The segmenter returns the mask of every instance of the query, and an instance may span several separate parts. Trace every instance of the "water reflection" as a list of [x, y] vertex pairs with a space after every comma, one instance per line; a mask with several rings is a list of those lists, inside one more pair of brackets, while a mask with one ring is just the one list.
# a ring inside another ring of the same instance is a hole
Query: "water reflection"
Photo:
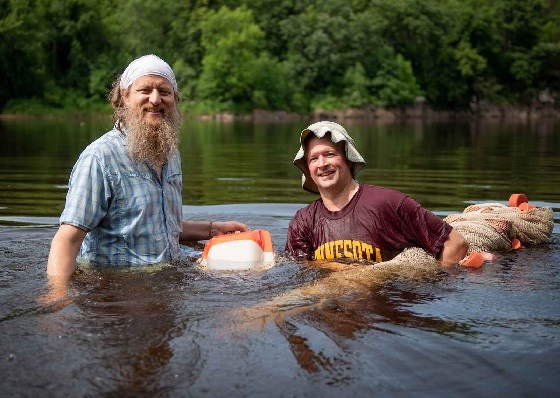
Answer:
[[[486, 396], [499, 385], [499, 393], [553, 395], [558, 392], [553, 376], [559, 370], [554, 359], [560, 346], [557, 299], [560, 244], [556, 236], [550, 245], [501, 255], [498, 260], [475, 272], [459, 268], [396, 275], [365, 273], [367, 280], [345, 282], [338, 277], [344, 273], [282, 261], [265, 272], [207, 272], [196, 265], [202, 246], [188, 246], [186, 260], [165, 267], [136, 270], [83, 270], [73, 278], [67, 300], [53, 306], [36, 303], [45, 286], [44, 266], [53, 228], [16, 228], [0, 229], [0, 249], [9, 259], [0, 259], [2, 314], [0, 320], [1, 388], [17, 397], [53, 391], [59, 395], [118, 396], [228, 396], [289, 396], [357, 394], [400, 396], [414, 390], [427, 396]], [[286, 218], [265, 215], [264, 206], [250, 219], [264, 229], [273, 229], [275, 243], [284, 238]], [[244, 212], [227, 206], [226, 218]], [[525, 382], [519, 391], [519, 379]]]
[[[425, 270], [416, 275], [362, 273], [368, 278], [344, 280], [331, 271], [282, 260], [268, 271], [239, 273], [207, 272], [195, 266], [202, 246], [183, 247], [184, 261], [166, 267], [133, 271], [89, 270], [77, 274], [65, 299], [50, 305], [36, 301], [45, 293], [45, 269], [48, 250], [64, 200], [69, 170], [83, 148], [111, 125], [104, 121], [0, 121], [0, 212], [0, 390], [12, 396], [264, 396], [401, 396], [413, 393], [425, 396], [557, 396], [560, 343], [558, 302], [560, 251], [560, 129], [557, 122], [536, 123], [372, 125], [356, 122], [347, 123], [369, 165], [359, 178], [363, 182], [395, 187], [417, 198], [425, 206], [443, 216], [474, 203], [506, 200], [512, 192], [526, 192], [532, 203], [555, 208], [554, 240], [550, 245], [501, 254], [496, 262], [485, 265], [482, 270]], [[288, 221], [297, 209], [315, 198], [300, 189], [300, 175], [292, 164], [301, 123], [279, 125], [239, 123], [227, 124], [188, 122], [184, 127], [182, 145], [185, 190], [183, 199], [185, 216], [194, 219], [238, 219], [257, 229], [270, 230], [276, 251], [283, 251]]]
[[324, 341], [319, 347], [319, 351], [314, 350], [317, 332], [340, 350], [344, 351], [346, 339], [355, 339], [358, 335], [362, 335], [369, 330], [391, 334], [400, 332], [394, 326], [427, 330], [445, 334], [456, 333], [466, 334], [471, 333], [468, 324], [461, 324], [415, 313], [407, 307], [414, 303], [421, 302], [426, 303], [438, 298], [428, 295], [422, 295], [412, 291], [394, 290], [388, 286], [355, 297], [351, 300], [331, 300], [322, 303], [319, 307], [315, 306], [305, 311], [298, 311], [298, 315], [275, 317], [275, 324], [288, 342], [292, 352], [301, 368], [309, 372], [317, 372], [321, 370], [336, 373], [335, 369], [340, 366], [346, 367], [350, 365], [342, 358], [337, 357], [337, 353], [331, 357], [324, 352]]
[[[525, 192], [531, 200], [558, 202], [556, 192], [560, 192], [560, 123], [555, 119], [540, 119], [521, 123], [489, 121], [474, 123], [409, 123], [382, 125], [352, 121], [344, 122], [369, 166], [359, 175], [360, 182], [394, 187], [416, 198], [427, 208], [443, 211], [460, 211], [465, 200], [506, 200], [512, 192]], [[227, 124], [187, 121], [182, 128], [181, 148], [184, 176], [183, 204], [200, 205], [243, 203], [307, 203], [313, 198], [300, 188], [300, 176], [292, 161], [298, 146], [299, 133], [306, 124], [301, 122], [262, 124], [243, 122]], [[102, 119], [78, 120], [0, 120], [0, 139], [4, 144], [0, 149], [0, 216], [58, 216], [62, 210], [70, 169], [84, 147], [111, 127], [110, 121]]]
[[[183, 335], [186, 324], [176, 310], [181, 300], [180, 287], [184, 282], [184, 275], [172, 267], [159, 267], [142, 270], [89, 270], [78, 272], [70, 287], [74, 297], [71, 304], [43, 320], [42, 328], [58, 338], [71, 340], [72, 350], [80, 352], [88, 361], [79, 368], [86, 376], [82, 382], [91, 383], [94, 390], [102, 394], [127, 395], [131, 393], [145, 395], [157, 392], [196, 377], [197, 370], [200, 366], [201, 350], [192, 337], [181, 340], [181, 345], [173, 344], [174, 340]], [[62, 370], [68, 367], [64, 364], [60, 364]]]
[[[96, 390], [120, 394], [132, 391], [143, 394], [172, 386], [176, 383], [194, 382], [200, 370], [204, 348], [199, 345], [203, 325], [215, 314], [223, 321], [211, 320], [212, 327], [222, 329], [221, 337], [226, 340], [246, 338], [246, 326], [258, 323], [262, 332], [266, 327], [264, 318], [242, 308], [257, 298], [270, 294], [270, 287], [274, 286], [280, 291], [299, 288], [313, 281], [319, 283], [333, 272], [306, 268], [292, 264], [279, 265], [274, 271], [259, 273], [234, 273], [197, 271], [196, 265], [183, 262], [176, 265], [135, 271], [89, 270], [79, 273], [73, 282], [73, 289], [78, 292], [71, 311], [63, 311], [51, 320], [60, 330], [50, 332], [61, 336], [80, 335], [83, 340], [79, 342], [80, 350], [86, 351], [95, 346], [95, 354], [89, 358], [88, 372]], [[331, 383], [339, 382], [337, 375], [345, 374], [344, 383], [350, 380], [352, 350], [345, 349], [348, 339], [354, 339], [370, 330], [386, 333], [399, 333], [395, 327], [417, 328], [442, 333], [469, 333], [469, 326], [415, 313], [409, 307], [416, 303], [428, 303], [438, 298], [434, 294], [403, 289], [403, 284], [384, 284], [379, 280], [370, 288], [348, 291], [346, 295], [326, 295], [322, 297], [308, 297], [305, 305], [291, 305], [290, 309], [283, 307], [267, 315], [288, 344], [292, 355], [302, 370], [312, 373], [323, 372], [333, 377]], [[190, 301], [195, 290], [199, 298], [203, 295], [204, 304], [190, 306], [184, 300]], [[444, 278], [446, 273], [438, 273], [438, 278]], [[234, 323], [236, 328], [223, 328]], [[224, 312], [229, 307], [234, 313]], [[239, 308], [244, 315], [239, 317]]]

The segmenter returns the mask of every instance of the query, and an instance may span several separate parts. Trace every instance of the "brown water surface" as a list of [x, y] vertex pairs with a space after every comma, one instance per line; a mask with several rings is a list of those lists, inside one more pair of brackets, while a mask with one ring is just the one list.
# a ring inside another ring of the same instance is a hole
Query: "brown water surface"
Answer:
[[505, 202], [512, 192], [525, 192], [534, 205], [554, 207], [555, 226], [551, 244], [498, 254], [497, 259], [477, 271], [457, 267], [400, 278], [371, 274], [365, 288], [286, 300], [295, 289], [323, 281], [331, 272], [288, 261], [282, 256], [287, 225], [296, 210], [315, 198], [299, 189], [299, 174], [291, 161], [296, 152], [300, 124], [223, 124], [188, 122], [183, 129], [184, 211], [191, 219], [237, 219], [270, 231], [279, 257], [275, 267], [262, 271], [228, 272], [204, 271], [197, 263], [203, 244], [185, 245], [180, 263], [137, 269], [81, 269], [72, 280], [66, 297], [46, 304], [43, 298], [50, 293], [45, 276], [46, 256], [64, 200], [68, 174], [81, 149], [111, 125], [97, 121], [30, 121], [0, 121], [0, 390], [9, 396], [331, 396], [428, 397], [471, 396], [558, 396], [560, 342], [560, 127], [555, 121], [525, 124], [413, 124], [382, 126], [346, 123], [368, 165], [359, 181], [399, 188], [442, 216], [476, 202]]

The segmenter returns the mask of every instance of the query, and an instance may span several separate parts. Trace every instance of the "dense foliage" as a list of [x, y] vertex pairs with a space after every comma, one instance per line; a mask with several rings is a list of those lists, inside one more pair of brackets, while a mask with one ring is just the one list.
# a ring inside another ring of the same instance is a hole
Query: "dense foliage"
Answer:
[[192, 112], [232, 111], [240, 114], [255, 108], [304, 112], [315, 108], [336, 109], [374, 104], [381, 106], [405, 106], [421, 95], [435, 108], [465, 109], [471, 101], [485, 100], [500, 103], [528, 104], [544, 91], [556, 96], [560, 90], [560, 6], [557, 0], [241, 0], [164, 0], [157, 2], [135, 0], [0, 0], [0, 108], [5, 112], [60, 109], [83, 110], [100, 109], [112, 82], [133, 58], [148, 53], [157, 54], [169, 62], [176, 72], [184, 105]]

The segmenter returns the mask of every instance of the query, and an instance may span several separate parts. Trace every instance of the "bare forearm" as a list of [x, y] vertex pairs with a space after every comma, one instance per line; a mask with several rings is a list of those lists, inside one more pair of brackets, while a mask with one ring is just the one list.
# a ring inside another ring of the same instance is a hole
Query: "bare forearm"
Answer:
[[52, 241], [48, 259], [47, 270], [48, 275], [52, 276], [67, 277], [73, 274], [76, 269], [76, 260], [80, 246], [86, 234], [86, 232], [78, 228], [67, 225], [62, 225], [59, 230], [55, 235]]
[[[212, 227], [215, 222], [207, 221], [192, 221], [182, 220], [182, 232], [180, 235], [180, 240], [181, 242], [202, 240], [209, 239], [213, 236], [212, 233]], [[216, 233], [214, 230], [214, 234]]]
[[51, 245], [51, 249], [48, 257], [47, 274], [55, 276], [67, 276], [72, 274], [76, 268], [76, 261], [78, 250], [76, 250], [65, 242], [55, 237]]
[[182, 232], [180, 235], [180, 242], [196, 241], [201, 240], [206, 240], [211, 238], [214, 236], [234, 232], [241, 232], [247, 230], [247, 225], [236, 221], [198, 221], [182, 220]]
[[455, 230], [452, 230], [438, 258], [439, 261], [441, 261], [442, 265], [453, 265], [457, 264], [465, 257], [467, 253], [469, 248], [469, 244], [459, 232]]

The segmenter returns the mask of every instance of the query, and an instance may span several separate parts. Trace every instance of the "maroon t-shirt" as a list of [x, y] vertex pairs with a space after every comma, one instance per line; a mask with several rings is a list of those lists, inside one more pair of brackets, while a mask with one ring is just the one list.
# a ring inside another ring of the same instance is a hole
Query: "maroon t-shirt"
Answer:
[[403, 193], [392, 189], [360, 184], [359, 189], [352, 199], [342, 210], [334, 212], [328, 210], [320, 199], [299, 210], [289, 224], [286, 248], [287, 253], [299, 259], [316, 260], [331, 260], [343, 258], [354, 260], [364, 260], [378, 262], [390, 260], [407, 247], [420, 247], [437, 257], [453, 228], [434, 214]]

